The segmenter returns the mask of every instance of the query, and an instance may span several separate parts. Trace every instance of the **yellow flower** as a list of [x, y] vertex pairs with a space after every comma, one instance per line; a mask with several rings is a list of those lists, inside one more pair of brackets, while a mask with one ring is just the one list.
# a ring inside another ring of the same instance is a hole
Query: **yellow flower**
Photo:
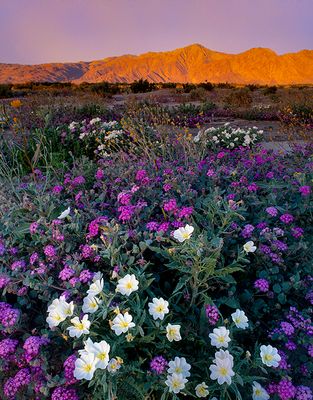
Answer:
[[21, 101], [17, 99], [18, 100], [15, 100], [11, 101], [10, 105], [15, 108], [19, 108], [22, 104], [22, 103]]

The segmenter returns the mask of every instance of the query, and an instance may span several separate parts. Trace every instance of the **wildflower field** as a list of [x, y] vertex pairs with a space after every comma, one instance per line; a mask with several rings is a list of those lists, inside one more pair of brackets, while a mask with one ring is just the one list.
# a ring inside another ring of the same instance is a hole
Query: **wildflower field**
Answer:
[[156, 105], [131, 104], [122, 112], [111, 109], [58, 107], [51, 112], [41, 104], [35, 111], [19, 99], [6, 104], [1, 115], [0, 180], [0, 398], [4, 400], [27, 399], [78, 400], [168, 400], [204, 398], [210, 400], [312, 400], [313, 342], [312, 308], [313, 302], [313, 145], [311, 141], [293, 146], [291, 152], [271, 151], [262, 146], [266, 133], [257, 127], [239, 128], [227, 123], [216, 128], [198, 116], [196, 124], [185, 124], [184, 109], [173, 114]]

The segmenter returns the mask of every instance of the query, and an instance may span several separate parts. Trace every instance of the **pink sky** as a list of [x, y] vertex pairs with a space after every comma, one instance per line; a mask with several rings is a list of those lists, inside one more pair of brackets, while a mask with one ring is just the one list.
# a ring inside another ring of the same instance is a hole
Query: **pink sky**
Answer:
[[148, 51], [170, 50], [193, 43], [199, 43], [211, 49], [233, 53], [240, 52], [252, 47], [269, 47], [280, 53], [295, 51], [305, 48], [313, 49], [313, 0], [0, 0], [0, 62], [23, 63], [32, 64], [46, 62], [93, 60], [126, 53], [139, 54]]

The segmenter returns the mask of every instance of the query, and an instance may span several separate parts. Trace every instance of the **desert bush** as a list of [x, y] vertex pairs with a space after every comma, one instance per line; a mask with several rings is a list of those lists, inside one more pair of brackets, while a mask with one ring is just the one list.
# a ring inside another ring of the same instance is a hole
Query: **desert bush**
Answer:
[[197, 101], [205, 101], [207, 98], [207, 90], [202, 87], [198, 87], [194, 89], [193, 89], [189, 92], [189, 96], [190, 100]]
[[240, 108], [243, 107], [247, 107], [251, 106], [253, 100], [249, 90], [248, 90], [244, 88], [240, 89], [236, 89], [232, 91], [229, 95], [227, 95], [224, 101], [227, 106], [230, 107]]
[[144, 93], [149, 92], [155, 90], [156, 87], [154, 83], [151, 83], [147, 80], [140, 79], [130, 84], [130, 89], [132, 93]]
[[267, 86], [267, 87], [263, 89], [263, 95], [267, 96], [271, 95], [275, 95], [277, 92], [277, 88], [278, 90], [277, 86]]

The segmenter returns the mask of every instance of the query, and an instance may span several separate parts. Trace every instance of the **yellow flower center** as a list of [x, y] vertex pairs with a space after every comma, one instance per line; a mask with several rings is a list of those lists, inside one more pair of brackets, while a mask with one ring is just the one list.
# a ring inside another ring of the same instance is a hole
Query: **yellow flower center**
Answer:
[[182, 368], [178, 367], [176, 367], [175, 370], [175, 372], [179, 374], [180, 373], [182, 373]]
[[103, 352], [104, 353], [100, 353], [97, 355], [98, 356], [96, 357], [102, 361], [106, 359], [107, 355], [107, 353]]
[[121, 321], [120, 324], [121, 327], [123, 328], [127, 328], [129, 324], [129, 323], [125, 321]]
[[219, 338], [217, 339], [219, 343], [224, 343], [225, 339], [223, 336], [219, 336], [221, 337], [217, 337]]
[[133, 287], [133, 286], [132, 282], [128, 282], [126, 285], [127, 290], [128, 289], [132, 289]]
[[90, 364], [86, 364], [83, 368], [84, 371], [88, 373], [89, 372], [92, 370], [92, 365]]
[[176, 330], [174, 328], [170, 328], [168, 332], [169, 336], [174, 336], [176, 334]]
[[227, 369], [225, 367], [221, 367], [219, 371], [221, 376], [226, 376], [227, 374]]
[[180, 384], [178, 380], [174, 380], [173, 379], [172, 384], [173, 389], [175, 389], [179, 388]]
[[185, 239], [189, 239], [190, 235], [188, 232], [184, 232], [183, 234], [182, 232], [182, 237]]
[[262, 394], [260, 389], [256, 389], [255, 391], [255, 395], [261, 395]]
[[80, 323], [75, 324], [76, 329], [80, 330], [84, 330], [84, 326], [83, 323], [80, 322]]
[[156, 307], [156, 311], [159, 312], [163, 312], [164, 310], [164, 306], [162, 305], [160, 305]]
[[273, 360], [273, 356], [270, 354], [266, 354], [264, 357], [265, 360], [268, 361], [272, 361]]

